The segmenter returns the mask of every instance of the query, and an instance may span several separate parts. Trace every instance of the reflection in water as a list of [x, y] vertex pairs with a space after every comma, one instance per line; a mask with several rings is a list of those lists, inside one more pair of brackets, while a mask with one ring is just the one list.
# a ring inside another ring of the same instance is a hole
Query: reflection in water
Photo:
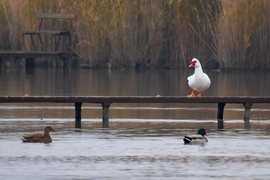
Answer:
[[[216, 131], [216, 105], [212, 104], [112, 104], [110, 110], [110, 129], [105, 133], [101, 128], [101, 104], [83, 104], [82, 117], [82, 132], [75, 132], [74, 125], [74, 104], [50, 103], [43, 104], [37, 103], [14, 103], [12, 104], [0, 104], [0, 179], [143, 179], [265, 179], [269, 178], [270, 158], [269, 154], [270, 144], [269, 136], [270, 122], [269, 115], [270, 105], [254, 104], [251, 113], [251, 131], [243, 130], [243, 105], [225, 105], [225, 131]], [[33, 96], [145, 96], [183, 96], [190, 93], [186, 78], [193, 71], [170, 71], [154, 70], [136, 73], [135, 71], [112, 71], [57, 69], [36, 69], [32, 72], [2, 70], [0, 74], [0, 96], [22, 96], [26, 94]], [[269, 96], [270, 83], [268, 72], [230, 72], [226, 73], [208, 72], [213, 84], [203, 95], [208, 96]], [[30, 133], [41, 132], [46, 125], [50, 125], [58, 132], [52, 135], [53, 143], [49, 145], [39, 144], [25, 144], [21, 142], [20, 136]], [[209, 142], [204, 146], [184, 146], [182, 138], [186, 134], [203, 126], [209, 133]]]
[[[1, 88], [0, 91], [0, 96], [22, 96], [26, 94], [32, 96], [154, 96], [158, 95], [165, 96], [184, 96], [190, 93], [190, 89], [187, 84], [187, 76], [193, 73], [192, 68], [188, 71], [182, 70], [154, 70], [139, 72], [127, 70], [119, 71], [96, 70], [82, 69], [77, 70], [69, 69], [35, 69], [34, 73], [26, 73], [22, 71], [8, 71], [2, 70], [0, 77]], [[111, 104], [110, 118], [138, 118], [171, 119], [216, 119], [216, 104]], [[236, 72], [207, 72], [212, 82], [211, 87], [203, 93], [206, 96], [269, 96], [270, 82], [270, 72]], [[1, 117], [13, 118], [17, 117], [42, 118], [67, 118], [74, 117], [73, 104], [29, 104], [25, 103], [21, 109], [15, 107], [23, 104], [5, 104], [0, 109]], [[243, 105], [227, 104], [225, 107], [225, 111], [224, 119], [243, 119]], [[252, 118], [257, 119], [268, 119], [270, 106], [269, 104], [254, 104], [251, 113]], [[94, 107], [96, 108], [83, 110], [83, 118], [101, 118], [100, 104], [83, 104], [83, 108]], [[12, 110], [5, 109], [3, 107], [16, 108], [16, 113]], [[266, 111], [254, 111], [254, 109], [261, 109]], [[168, 109], [155, 109], [152, 107]], [[50, 107], [57, 107], [51, 110]], [[44, 108], [43, 110], [35, 108]], [[28, 110], [25, 106], [29, 107]], [[135, 107], [135, 109], [130, 108]]]
[[[116, 71], [81, 69], [35, 69], [34, 73], [26, 73], [22, 71], [2, 71], [0, 75], [1, 89], [1, 95], [22, 95], [27, 94], [35, 96], [42, 95], [50, 95], [91, 96], [89, 95], [98, 96], [154, 96], [158, 95], [165, 96], [184, 96], [190, 93], [190, 89], [187, 84], [187, 77], [194, 72], [193, 71], [177, 70], [152, 70], [140, 72], [126, 70], [120, 71]], [[205, 96], [269, 96], [270, 76], [270, 72], [246, 72], [242, 71], [238, 72], [213, 72], [211, 71], [207, 73], [211, 79], [212, 83], [210, 88], [205, 91]]]

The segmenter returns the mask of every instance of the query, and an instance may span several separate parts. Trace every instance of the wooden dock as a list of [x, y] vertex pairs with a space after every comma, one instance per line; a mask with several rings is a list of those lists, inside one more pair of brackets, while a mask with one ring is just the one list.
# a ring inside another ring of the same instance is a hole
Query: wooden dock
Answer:
[[245, 110], [243, 115], [244, 125], [244, 129], [249, 129], [250, 125], [249, 121], [252, 104], [257, 103], [270, 103], [270, 97], [201, 97], [191, 98], [180, 96], [2, 96], [0, 99], [0, 103], [74, 103], [75, 109], [75, 128], [81, 128], [81, 108], [83, 103], [96, 103], [101, 104], [102, 108], [102, 128], [109, 128], [109, 108], [112, 103], [175, 103], [213, 103], [217, 104], [217, 129], [224, 129], [224, 122], [223, 118], [224, 108], [227, 103], [236, 104], [243, 104]]

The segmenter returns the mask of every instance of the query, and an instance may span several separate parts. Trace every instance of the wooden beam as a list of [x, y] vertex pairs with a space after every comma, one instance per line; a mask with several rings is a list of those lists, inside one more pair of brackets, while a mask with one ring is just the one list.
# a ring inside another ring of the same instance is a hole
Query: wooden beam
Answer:
[[47, 57], [75, 57], [79, 56], [75, 53], [71, 52], [54, 52], [36, 51], [0, 51], [0, 57], [4, 57], [9, 58], [13, 57], [16, 58], [30, 58]]
[[41, 30], [23, 30], [22, 33], [24, 35], [36, 35], [45, 34], [60, 35], [70, 35], [70, 31], [57, 31]]
[[162, 97], [148, 96], [0, 96], [0, 103], [19, 103], [32, 102], [65, 103], [83, 102], [84, 103], [105, 103], [103, 102], [112, 103], [222, 103], [230, 103], [243, 104], [247, 102], [254, 103], [270, 103], [270, 97], [238, 97], [211, 97], [191, 98], [183, 96], [166, 96]]

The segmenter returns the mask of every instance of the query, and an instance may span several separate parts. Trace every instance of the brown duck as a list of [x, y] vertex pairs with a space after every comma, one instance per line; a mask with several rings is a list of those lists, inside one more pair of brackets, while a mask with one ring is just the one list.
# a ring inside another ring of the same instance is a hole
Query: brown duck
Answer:
[[23, 142], [36, 143], [51, 143], [52, 141], [51, 137], [49, 133], [53, 131], [54, 132], [55, 132], [54, 128], [53, 130], [51, 126], [47, 126], [44, 130], [44, 135], [40, 134], [35, 134], [27, 136], [23, 136], [22, 139]]

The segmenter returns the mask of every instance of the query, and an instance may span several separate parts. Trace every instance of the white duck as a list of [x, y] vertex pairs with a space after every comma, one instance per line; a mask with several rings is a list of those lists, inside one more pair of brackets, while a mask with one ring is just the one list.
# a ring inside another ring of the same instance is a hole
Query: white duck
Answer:
[[205, 90], [209, 88], [211, 84], [211, 81], [207, 74], [204, 73], [202, 69], [201, 65], [198, 59], [194, 58], [193, 58], [189, 66], [189, 67], [193, 67], [195, 68], [194, 72], [195, 73], [187, 78], [188, 82], [188, 84], [192, 90], [192, 93], [187, 97], [195, 97], [194, 91], [196, 91], [200, 93], [196, 96], [199, 97], [201, 97], [201, 93]]

